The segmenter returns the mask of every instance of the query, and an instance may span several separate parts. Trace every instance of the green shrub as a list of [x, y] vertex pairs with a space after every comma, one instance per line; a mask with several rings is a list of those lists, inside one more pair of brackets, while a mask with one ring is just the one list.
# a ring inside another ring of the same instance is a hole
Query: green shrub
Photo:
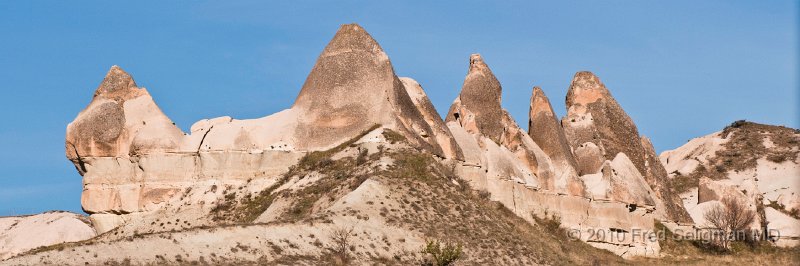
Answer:
[[423, 264], [425, 265], [442, 266], [451, 265], [463, 256], [462, 245], [460, 244], [447, 243], [443, 244], [436, 240], [429, 240], [425, 246], [422, 251], [423, 255], [430, 255], [433, 259], [433, 261], [426, 260]]

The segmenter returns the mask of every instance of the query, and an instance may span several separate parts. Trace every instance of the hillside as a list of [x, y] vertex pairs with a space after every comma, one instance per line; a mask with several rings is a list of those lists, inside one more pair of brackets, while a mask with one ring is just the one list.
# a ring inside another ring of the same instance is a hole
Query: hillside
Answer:
[[[331, 150], [309, 154], [291, 171], [277, 180], [265, 192], [251, 193], [257, 185], [245, 184], [241, 187], [219, 188], [205, 212], [195, 217], [175, 211], [177, 215], [164, 216], [156, 213], [139, 219], [152, 223], [143, 222], [118, 228], [90, 240], [43, 248], [6, 262], [10, 264], [44, 264], [73, 265], [113, 263], [193, 264], [198, 263], [227, 264], [330, 264], [342, 259], [337, 251], [334, 233], [343, 230], [352, 230], [347, 254], [355, 264], [381, 264], [404, 265], [421, 263], [424, 259], [420, 251], [429, 239], [463, 245], [463, 264], [588, 264], [596, 262], [621, 262], [620, 258], [609, 252], [596, 249], [580, 241], [571, 239], [551, 221], [542, 220], [542, 224], [531, 224], [474, 190], [452, 173], [450, 162], [412, 148], [392, 131], [375, 129], [362, 136]], [[211, 192], [192, 189], [185, 193], [184, 198], [196, 197]], [[384, 135], [400, 139], [391, 144]]]
[[660, 158], [680, 192], [686, 208], [699, 226], [705, 226], [703, 215], [704, 210], [718, 203], [723, 197], [736, 197], [745, 201], [759, 213], [758, 222], [753, 227], [779, 231], [771, 233], [779, 245], [794, 246], [800, 241], [800, 161], [797, 156], [800, 151], [800, 131], [795, 129], [743, 121], [736, 121], [719, 132], [693, 139], [686, 144], [674, 150], [662, 152]]

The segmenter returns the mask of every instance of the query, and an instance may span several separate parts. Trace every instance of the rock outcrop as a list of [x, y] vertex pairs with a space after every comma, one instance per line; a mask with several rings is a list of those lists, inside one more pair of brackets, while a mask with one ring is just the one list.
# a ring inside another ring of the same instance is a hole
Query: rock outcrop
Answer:
[[39, 214], [27, 216], [0, 217], [0, 261], [36, 248], [54, 245], [69, 242], [81, 241], [94, 237], [96, 234], [86, 218], [76, 214], [65, 212], [47, 212]]
[[662, 165], [656, 159], [655, 153], [648, 141], [642, 139], [634, 122], [623, 110], [597, 76], [589, 72], [578, 72], [573, 79], [567, 94], [566, 103], [568, 110], [568, 115], [561, 120], [569, 143], [576, 151], [577, 164], [582, 174], [591, 174], [591, 170], [597, 169], [598, 160], [591, 155], [599, 153], [607, 160], [614, 160], [618, 154], [623, 153], [628, 157], [638, 171], [645, 179], [654, 192], [657, 216], [664, 221], [684, 223], [691, 223], [691, 219], [682, 206], [679, 196], [670, 190], [671, 186]]
[[[402, 178], [409, 174], [448, 179], [446, 184], [469, 184], [532, 224], [543, 218], [560, 220], [563, 227], [581, 232], [575, 237], [624, 257], [659, 255], [659, 242], [645, 236], [653, 231], [656, 214], [677, 221], [691, 221], [681, 205], [676, 205], [665, 173], [648, 140], [639, 136], [634, 124], [595, 76], [583, 71], [577, 74], [568, 94], [569, 115], [560, 123], [542, 89], [534, 88], [530, 103], [529, 131], [524, 131], [501, 105], [502, 86], [479, 54], [472, 55], [462, 89], [443, 121], [419, 84], [411, 78], [398, 78], [386, 53], [364, 29], [355, 24], [342, 26], [319, 57], [291, 108], [260, 118], [243, 120], [221, 117], [197, 121], [186, 134], [167, 118], [144, 88], [138, 88], [131, 75], [114, 66], [96, 91], [93, 101], [67, 128], [66, 153], [83, 177], [82, 205], [98, 233], [110, 232], [97, 238], [109, 243], [143, 234], [156, 234], [231, 224], [254, 224], [280, 231], [304, 230], [313, 235], [321, 229], [293, 223], [299, 221], [341, 224], [361, 221], [363, 210], [373, 234], [383, 227], [399, 230], [397, 235], [414, 235], [413, 229], [396, 228], [381, 217], [393, 217], [389, 209], [372, 206], [376, 202], [409, 206], [402, 193], [417, 194], [400, 188], [387, 177]], [[424, 238], [415, 234], [407, 245], [417, 244]], [[141, 253], [149, 264], [153, 254]], [[593, 233], [604, 232], [602, 239]], [[188, 233], [183, 240], [195, 237]]]
[[254, 178], [276, 178], [286, 171], [306, 153], [329, 149], [377, 125], [398, 132], [416, 147], [444, 158], [462, 159], [462, 155], [452, 138], [449, 131], [418, 84], [410, 79], [402, 80], [396, 76], [387, 55], [363, 28], [353, 24], [342, 26], [320, 56], [292, 108], [258, 119], [240, 120], [224, 117], [202, 120], [192, 125], [189, 133], [184, 133], [164, 115], [144, 88], [138, 88], [132, 77], [117, 66], [113, 67], [96, 91], [92, 101], [67, 128], [66, 147], [68, 157], [84, 177], [83, 207], [105, 231], [128, 220], [115, 215], [145, 212], [161, 209], [172, 199], [199, 182], [208, 185], [238, 185]]
[[[641, 175], [627, 156], [621, 153], [617, 159], [605, 160], [600, 153], [591, 158], [600, 162], [597, 174], [578, 177], [576, 169], [577, 163], [547, 99], [540, 90], [534, 89], [531, 102], [530, 133], [536, 135], [536, 140], [521, 129], [501, 106], [501, 86], [482, 58], [478, 54], [470, 56], [470, 68], [459, 96], [454, 102], [446, 118], [447, 124], [464, 153], [465, 161], [456, 169], [460, 176], [470, 182], [474, 188], [488, 192], [491, 199], [498, 201], [522, 218], [535, 222], [533, 217], [548, 218], [558, 217], [563, 227], [580, 232], [614, 231], [626, 237], [614, 238], [594, 238], [588, 234], [578, 236], [593, 246], [610, 250], [622, 256], [655, 256], [660, 250], [657, 242], [648, 239], [632, 237], [632, 232], [653, 232], [653, 193]], [[580, 153], [585, 156], [592, 156], [587, 153]]]
[[679, 148], [661, 153], [660, 159], [674, 184], [680, 184], [674, 188], [681, 196], [685, 207], [700, 226], [708, 226], [702, 217], [709, 207], [725, 198], [733, 198], [745, 202], [753, 209], [758, 211], [757, 220], [759, 224], [757, 228], [772, 234], [779, 232], [780, 236], [772, 239], [782, 246], [795, 246], [800, 244], [800, 178], [800, 162], [797, 157], [800, 152], [800, 131], [785, 127], [765, 125], [738, 120], [721, 131], [691, 140]]
[[[585, 187], [582, 181], [578, 179], [577, 164], [563, 130], [553, 110], [549, 100], [540, 87], [534, 87], [531, 99], [529, 116], [528, 133], [532, 139], [550, 158], [556, 174], [556, 178], [557, 187], [564, 188], [570, 195], [581, 196], [585, 195]], [[602, 158], [597, 154], [592, 156], [596, 158]]]
[[[469, 70], [463, 84], [461, 92], [450, 108], [445, 121], [455, 123], [461, 127], [469, 134], [483, 136], [489, 141], [493, 142], [498, 146], [505, 149], [499, 152], [509, 152], [528, 168], [529, 173], [522, 173], [522, 176], [514, 175], [506, 175], [519, 180], [529, 187], [538, 189], [542, 188], [552, 190], [555, 185], [555, 173], [544, 153], [533, 141], [516, 123], [506, 110], [501, 107], [501, 85], [479, 54], [472, 54], [470, 58]], [[503, 173], [512, 173], [511, 169], [503, 169]]]
[[[441, 123], [431, 125], [430, 110], [421, 110], [410, 97], [404, 83], [395, 74], [389, 58], [375, 40], [360, 26], [352, 24], [342, 26], [317, 60], [292, 108], [299, 113], [299, 122], [295, 137], [302, 142], [297, 147], [304, 150], [320, 150], [330, 148], [347, 139], [377, 124], [400, 132], [414, 144], [440, 156], [452, 158], [457, 157], [458, 151], [451, 141], [442, 145], [436, 141], [446, 135], [446, 131]], [[423, 92], [416, 97], [427, 98]], [[425, 100], [417, 100], [425, 107]], [[429, 114], [428, 121], [423, 113]], [[416, 92], [422, 89], [411, 88]]]

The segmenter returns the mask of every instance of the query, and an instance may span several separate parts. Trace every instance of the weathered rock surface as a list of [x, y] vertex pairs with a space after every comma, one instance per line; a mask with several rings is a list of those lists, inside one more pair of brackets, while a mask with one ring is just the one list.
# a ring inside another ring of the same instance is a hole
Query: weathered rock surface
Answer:
[[4, 260], [13, 256], [36, 248], [68, 242], [73, 242], [85, 240], [94, 237], [96, 234], [86, 218], [76, 214], [65, 212], [47, 212], [40, 214], [24, 216], [0, 217], [0, 261]]
[[638, 172], [629, 158], [624, 153], [620, 153], [611, 161], [606, 161], [601, 168], [601, 172], [597, 174], [584, 175], [582, 177], [591, 193], [591, 197], [596, 200], [620, 202], [630, 204], [636, 207], [640, 207], [652, 209], [656, 207], [652, 191], [646, 183], [643, 176]]
[[[480, 55], [471, 55], [470, 67], [460, 94], [451, 107], [446, 119], [449, 128], [464, 153], [465, 161], [457, 169], [459, 175], [469, 181], [474, 188], [487, 191], [492, 199], [500, 202], [519, 216], [532, 222], [534, 217], [558, 217], [563, 227], [584, 232], [608, 231], [620, 232], [628, 237], [593, 239], [587, 234], [579, 237], [594, 246], [612, 251], [624, 257], [657, 255], [660, 249], [657, 242], [641, 238], [635, 239], [628, 233], [652, 231], [654, 203], [652, 192], [641, 175], [623, 153], [615, 160], [605, 160], [600, 153], [581, 153], [585, 158], [599, 161], [598, 170], [603, 167], [606, 172], [578, 179], [575, 160], [547, 99], [540, 90], [534, 90], [531, 102], [530, 133], [537, 134], [538, 142], [520, 128], [501, 106], [501, 86]], [[544, 145], [546, 149], [540, 148], [539, 144]]]
[[488, 138], [496, 143], [500, 143], [504, 133], [504, 111], [501, 105], [502, 89], [500, 83], [483, 60], [479, 54], [470, 55], [469, 70], [459, 95], [452, 105], [445, 119], [446, 122], [457, 122], [471, 134], [479, 133], [483, 134]]
[[132, 153], [146, 153], [154, 148], [173, 151], [178, 150], [180, 138], [183, 134], [163, 113], [155, 104], [147, 91], [143, 88], [138, 88], [132, 77], [117, 66], [113, 66], [94, 93], [94, 97], [87, 108], [67, 127], [66, 140], [66, 150], [67, 158], [73, 161], [81, 174], [86, 173], [80, 158], [85, 157], [126, 157]]
[[757, 215], [763, 230], [779, 230], [781, 237], [777, 241], [780, 246], [795, 246], [800, 244], [800, 235], [796, 229], [800, 226], [800, 163], [797, 156], [800, 151], [800, 134], [796, 129], [739, 121], [727, 127], [722, 131], [693, 139], [679, 148], [661, 153], [660, 159], [673, 182], [682, 185], [676, 187], [681, 194], [685, 206], [695, 220], [702, 216], [705, 211], [706, 202], [716, 202], [729, 196], [744, 201], [757, 210], [763, 209], [764, 213]]
[[[590, 142], [597, 146], [606, 160], [613, 160], [619, 153], [623, 153], [627, 156], [655, 193], [656, 205], [664, 207], [657, 209], [657, 215], [661, 220], [685, 223], [691, 223], [691, 219], [682, 206], [679, 196], [671, 191], [668, 177], [662, 167], [658, 162], [651, 145], [643, 146], [643, 142], [649, 144], [647, 140], [643, 141], [633, 121], [623, 110], [597, 76], [589, 72], [578, 72], [573, 79], [567, 94], [566, 105], [568, 109], [568, 115], [561, 120], [565, 133], [570, 144], [576, 151], [579, 168], [585, 172], [596, 167], [597, 159], [583, 155], [596, 153], [597, 149], [586, 144]], [[588, 150], [577, 151], [582, 147]]]
[[[758, 194], [754, 192], [754, 183], [744, 187], [719, 180], [713, 180], [706, 178], [702, 178], [699, 183], [697, 200], [696, 205], [709, 205], [703, 203], [712, 202], [719, 204], [725, 199], [733, 199], [745, 204], [746, 209], [755, 213], [758, 212], [758, 205], [759, 201]], [[698, 227], [705, 228], [713, 227], [703, 217], [707, 209], [702, 207], [698, 208], [696, 207], [688, 210], [695, 221]], [[749, 226], [753, 229], [758, 229], [761, 223], [759, 215], [756, 215], [755, 221]]]
[[[355, 24], [342, 26], [319, 57], [292, 107], [262, 118], [241, 120], [226, 116], [198, 121], [185, 134], [162, 113], [144, 88], [138, 88], [130, 75], [113, 66], [88, 107], [67, 127], [66, 154], [83, 176], [82, 204], [98, 233], [108, 232], [86, 245], [105, 250], [128, 250], [139, 244], [188, 245], [195, 256], [211, 249], [231, 250], [230, 244], [214, 240], [208, 228], [245, 224], [253, 228], [227, 228], [221, 235], [259, 248], [269, 262], [285, 255], [322, 256], [322, 243], [302, 242], [294, 253], [276, 254], [274, 248], [286, 249], [279, 239], [295, 231], [324, 236], [332, 225], [360, 224], [369, 236], [389, 229], [388, 238], [408, 237], [406, 244], [384, 247], [376, 237], [359, 236], [374, 246], [361, 255], [390, 255], [412, 248], [416, 250], [426, 236], [419, 229], [397, 222], [413, 215], [418, 227], [446, 219], [448, 224], [473, 225], [475, 217], [439, 213], [416, 214], [406, 197], [422, 199], [417, 189], [398, 186], [404, 175], [433, 175], [461, 188], [465, 180], [472, 188], [482, 191], [531, 225], [541, 218], [559, 218], [563, 227], [581, 231], [580, 240], [625, 257], [658, 255], [660, 248], [656, 240], [640, 237], [654, 231], [653, 217], [667, 217], [678, 222], [690, 219], [681, 205], [674, 205], [667, 174], [657, 159], [648, 139], [639, 136], [635, 126], [594, 74], [578, 72], [567, 96], [568, 115], [560, 124], [544, 91], [536, 87], [531, 96], [528, 132], [524, 131], [501, 105], [502, 86], [479, 54], [472, 55], [462, 89], [443, 121], [421, 87], [413, 78], [398, 78], [385, 52], [365, 30]], [[141, 263], [180, 262], [182, 258], [147, 250], [130, 255]], [[74, 254], [51, 252], [39, 257], [22, 258], [19, 262], [43, 261], [57, 263]], [[277, 233], [254, 241], [236, 235], [266, 229]], [[458, 198], [467, 201], [454, 203], [460, 215], [467, 213], [474, 198]], [[252, 262], [263, 258], [225, 252], [227, 258]], [[130, 244], [121, 241], [143, 234], [156, 236]], [[113, 257], [82, 257], [82, 262], [101, 263]], [[505, 247], [517, 254], [528, 253], [515, 242]], [[468, 236], [472, 248], [483, 251], [475, 235]], [[478, 221], [493, 224], [511, 224], [505, 215], [504, 220]], [[178, 231], [176, 241], [160, 241], [161, 237], [171, 236]], [[526, 257], [511, 264], [540, 262]], [[454, 199], [426, 199], [425, 204]], [[609, 233], [599, 239], [589, 231]], [[430, 235], [438, 231], [429, 227], [423, 231]], [[422, 186], [426, 184], [411, 182], [404, 185]], [[494, 232], [504, 235], [517, 229]], [[491, 259], [475, 263], [499, 262]], [[441, 217], [434, 222], [426, 217]]]
[[[214, 186], [198, 184], [157, 211], [123, 216], [130, 220], [123, 225], [91, 240], [41, 251], [2, 262], [11, 265], [73, 265], [130, 264], [134, 265], [211, 264], [259, 264], [330, 265], [342, 262], [331, 250], [336, 248], [336, 232], [346, 232], [352, 246], [348, 251], [350, 264], [365, 265], [395, 263], [405, 265], [420, 263], [425, 258], [419, 251], [428, 239], [462, 242], [464, 250], [460, 263], [484, 265], [528, 265], [568, 263], [586, 264], [596, 259], [613, 262], [622, 261], [610, 254], [590, 247], [579, 241], [560, 241], [563, 235], [529, 223], [470, 190], [460, 178], [446, 175], [448, 161], [413, 147], [387, 129], [379, 128], [355, 136], [344, 145], [314, 155], [323, 157], [324, 164], [315, 164], [308, 157], [289, 174], [277, 179], [255, 179], [231, 186], [218, 183]], [[214, 206], [206, 210], [198, 210], [195, 205]]]
[[800, 245], [800, 219], [789, 215], [784, 212], [771, 207], [765, 207], [765, 217], [768, 222], [769, 232], [768, 230], [769, 236], [776, 240], [776, 245], [783, 247], [792, 247]]
[[387, 55], [363, 28], [355, 24], [342, 26], [320, 56], [292, 108], [262, 118], [242, 120], [225, 117], [202, 120], [192, 125], [190, 133], [184, 133], [164, 115], [144, 88], [138, 88], [132, 77], [117, 66], [113, 67], [96, 91], [93, 101], [68, 127], [66, 140], [67, 156], [84, 177], [83, 209], [95, 217], [105, 230], [130, 219], [108, 215], [156, 211], [194, 183], [210, 180], [233, 183], [256, 178], [275, 178], [285, 172], [307, 152], [329, 149], [376, 125], [397, 131], [416, 147], [445, 158], [461, 159], [462, 155], [444, 123], [418, 84], [410, 79], [401, 80], [395, 75]]
[[[472, 54], [470, 58], [469, 70], [459, 95], [452, 105], [445, 121], [456, 123], [470, 134], [482, 136], [493, 142], [497, 145], [512, 153], [517, 159], [527, 166], [527, 170], [532, 174], [523, 176], [513, 176], [530, 187], [551, 190], [555, 189], [555, 173], [551, 163], [544, 153], [500, 105], [502, 88], [499, 82], [479, 54]], [[479, 145], [485, 148], [484, 141], [480, 140]]]
[[444, 157], [453, 159], [464, 160], [461, 149], [457, 146], [452, 134], [429, 99], [419, 83], [412, 79], [405, 77], [400, 78], [407, 93], [416, 107], [422, 115], [424, 120], [430, 128], [432, 132], [427, 132], [421, 131], [421, 137], [426, 138], [433, 138], [436, 143], [441, 147]]
[[[556, 178], [556, 186], [569, 192], [570, 195], [581, 196], [585, 194], [585, 188], [583, 182], [578, 179], [577, 164], [563, 130], [553, 110], [549, 100], [542, 89], [538, 87], [534, 87], [531, 99], [529, 117], [528, 134], [537, 145], [549, 156], [554, 167]], [[601, 156], [593, 155], [594, 158], [602, 158]]]
[[[330, 148], [351, 137], [377, 124], [394, 129], [408, 138], [414, 144], [442, 157], [455, 157], [457, 153], [456, 148], [449, 141], [443, 145], [437, 142], [432, 126], [423, 114], [436, 115], [428, 110], [420, 110], [409, 94], [403, 83], [395, 74], [388, 56], [371, 36], [360, 26], [352, 24], [342, 26], [317, 60], [292, 108], [300, 113], [295, 138], [302, 141], [296, 146], [305, 150], [318, 150]], [[441, 123], [434, 124], [440, 134], [447, 134]], [[417, 101], [424, 107], [426, 99]], [[417, 94], [418, 98], [428, 98], [423, 94]], [[410, 91], [422, 91], [412, 87]], [[450, 154], [445, 154], [446, 149]]]

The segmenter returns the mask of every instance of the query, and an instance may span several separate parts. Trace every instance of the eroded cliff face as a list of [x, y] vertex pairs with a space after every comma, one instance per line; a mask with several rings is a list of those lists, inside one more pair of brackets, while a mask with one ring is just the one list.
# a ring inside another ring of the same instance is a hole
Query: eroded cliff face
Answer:
[[670, 182], [662, 165], [658, 162], [657, 157], [649, 141], [639, 134], [636, 125], [611, 95], [609, 91], [599, 78], [590, 72], [583, 71], [576, 74], [567, 93], [566, 104], [568, 111], [567, 116], [562, 119], [562, 124], [569, 143], [575, 151], [578, 167], [582, 174], [591, 174], [598, 169], [600, 162], [596, 157], [597, 153], [607, 160], [613, 160], [620, 154], [625, 154], [630, 160], [638, 173], [642, 175], [654, 193], [652, 197], [656, 210], [657, 217], [663, 221], [690, 224], [692, 220], [682, 206], [678, 194], [671, 190]]
[[[353, 24], [342, 26], [320, 56], [302, 88], [292, 108], [299, 113], [295, 139], [300, 140], [297, 148], [305, 150], [317, 150], [329, 148], [377, 124], [396, 130], [408, 138], [414, 144], [434, 154], [444, 157], [457, 157], [458, 149], [449, 142], [440, 143], [436, 140], [446, 136], [443, 125], [425, 117], [423, 113], [430, 115], [424, 100], [414, 103], [405, 84], [395, 74], [389, 58], [375, 40], [360, 26]], [[410, 88], [416, 92], [422, 89]]]
[[108, 229], [124, 221], [115, 215], [158, 210], [171, 198], [198, 182], [211, 185], [239, 184], [253, 178], [277, 178], [307, 152], [329, 149], [376, 125], [395, 130], [419, 148], [444, 158], [461, 158], [460, 148], [452, 141], [448, 130], [419, 85], [409, 79], [402, 81], [395, 75], [387, 55], [363, 28], [354, 24], [342, 26], [318, 59], [292, 108], [262, 118], [241, 120], [225, 117], [202, 120], [191, 126], [190, 132], [184, 133], [164, 115], [144, 88], [138, 88], [130, 75], [117, 66], [113, 67], [96, 91], [93, 101], [68, 127], [66, 144], [68, 157], [84, 177], [83, 209]]
[[632, 237], [632, 232], [647, 233], [653, 230], [653, 212], [655, 208], [652, 192], [642, 176], [624, 153], [607, 160], [598, 155], [592, 158], [599, 161], [598, 171], [580, 178], [575, 168], [577, 164], [561, 127], [557, 121], [548, 100], [540, 89], [535, 88], [531, 100], [530, 135], [521, 129], [501, 106], [501, 86], [482, 58], [478, 54], [470, 56], [470, 67], [460, 94], [451, 107], [446, 120], [466, 159], [458, 168], [459, 175], [467, 180], [477, 189], [487, 191], [492, 199], [500, 202], [519, 216], [533, 222], [533, 217], [558, 217], [563, 227], [584, 232], [596, 231], [619, 232], [621, 237], [597, 239], [585, 234], [580, 238], [594, 246], [610, 250], [621, 256], [656, 256], [660, 250], [658, 243], [649, 239]]
[[550, 157], [556, 176], [556, 187], [563, 190], [574, 196], [585, 196], [586, 185], [578, 178], [577, 163], [558, 119], [553, 110], [549, 100], [540, 87], [534, 87], [531, 98], [529, 116], [528, 133], [534, 142], [540, 146], [544, 153]]
[[[311, 203], [305, 202], [305, 188], [319, 185], [324, 179], [307, 167], [330, 168], [319, 156], [337, 154], [336, 158], [380, 155], [398, 139], [417, 151], [434, 156], [441, 164], [452, 165], [456, 176], [500, 203], [531, 224], [538, 218], [559, 218], [563, 227], [585, 232], [578, 237], [594, 246], [610, 250], [621, 256], [658, 256], [658, 242], [642, 236], [653, 230], [653, 218], [662, 216], [686, 222], [681, 204], [674, 207], [666, 176], [647, 139], [640, 139], [634, 125], [597, 78], [587, 72], [578, 73], [568, 94], [569, 115], [560, 124], [542, 90], [536, 87], [532, 93], [528, 131], [523, 130], [501, 105], [502, 87], [480, 55], [472, 54], [462, 90], [443, 121], [420, 85], [414, 79], [397, 77], [386, 54], [372, 37], [356, 24], [342, 26], [320, 56], [291, 108], [257, 119], [241, 120], [225, 117], [202, 120], [191, 126], [190, 132], [183, 132], [164, 115], [144, 88], [139, 88], [128, 73], [114, 66], [97, 89], [92, 103], [67, 127], [66, 154], [83, 176], [82, 205], [99, 233], [112, 231], [116, 234], [103, 236], [109, 241], [140, 232], [153, 233], [224, 224], [239, 219], [229, 214], [241, 209], [247, 210], [247, 223], [282, 222], [299, 203], [311, 204], [311, 212], [324, 214], [343, 193], [331, 195], [331, 202], [320, 199]], [[589, 234], [589, 230], [614, 232], [623, 236], [598, 238]], [[401, 163], [388, 159], [374, 163], [380, 169]], [[167, 216], [181, 221], [164, 223]], [[351, 202], [343, 208], [361, 208]]]

